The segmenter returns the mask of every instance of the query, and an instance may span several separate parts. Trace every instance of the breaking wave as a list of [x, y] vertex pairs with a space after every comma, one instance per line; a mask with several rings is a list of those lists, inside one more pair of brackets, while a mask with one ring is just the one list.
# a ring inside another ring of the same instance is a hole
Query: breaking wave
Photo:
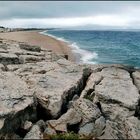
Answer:
[[40, 34], [47, 35], [61, 41], [65, 42], [72, 48], [72, 52], [78, 55], [79, 56], [80, 56], [79, 60], [80, 62], [79, 63], [95, 64], [98, 62], [96, 61], [98, 57], [98, 54], [95, 52], [91, 52], [87, 50], [82, 49], [78, 46], [76, 42], [73, 42], [69, 41], [62, 37], [57, 37], [53, 35], [48, 33], [45, 31], [39, 33], [42, 33]]

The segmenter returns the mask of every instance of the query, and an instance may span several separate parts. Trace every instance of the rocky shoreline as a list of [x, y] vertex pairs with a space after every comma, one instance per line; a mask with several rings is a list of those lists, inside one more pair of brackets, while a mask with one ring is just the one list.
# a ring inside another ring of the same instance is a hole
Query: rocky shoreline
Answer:
[[10, 41], [11, 40], [0, 39], [0, 104], [0, 138], [9, 139], [7, 138], [14, 139], [50, 139], [63, 137], [71, 139], [78, 139], [82, 138], [87, 139], [140, 139], [140, 102], [139, 98], [140, 88], [140, 70], [120, 65], [79, 65], [69, 61], [63, 57], [55, 54], [51, 50], [43, 49], [37, 46], [31, 46], [22, 42]]

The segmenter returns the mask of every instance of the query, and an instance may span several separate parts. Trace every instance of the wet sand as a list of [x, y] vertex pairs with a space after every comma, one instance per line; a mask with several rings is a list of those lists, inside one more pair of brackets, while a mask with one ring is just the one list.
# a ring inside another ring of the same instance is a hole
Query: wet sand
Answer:
[[17, 31], [19, 32], [14, 32], [0, 33], [0, 38], [2, 38], [16, 41], [23, 42], [27, 43], [31, 45], [35, 45], [39, 46], [43, 48], [47, 48], [47, 49], [51, 50], [57, 54], [64, 55], [68, 55], [68, 59], [72, 61], [75, 61], [75, 57], [74, 54], [73, 54], [71, 49], [68, 45], [68, 44], [62, 41], [61, 41], [49, 36], [38, 33], [40, 32], [34, 31]]

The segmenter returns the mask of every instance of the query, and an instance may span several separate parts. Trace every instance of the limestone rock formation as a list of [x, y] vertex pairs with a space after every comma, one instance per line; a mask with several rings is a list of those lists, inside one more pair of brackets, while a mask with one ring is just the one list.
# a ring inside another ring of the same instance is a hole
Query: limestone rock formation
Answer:
[[138, 103], [138, 100], [139, 94], [137, 89], [135, 85], [133, 85], [132, 80], [128, 72], [124, 70], [116, 68], [106, 68], [101, 71], [101, 75], [104, 77], [103, 79], [95, 88], [96, 95], [98, 96], [99, 100], [104, 100], [106, 102], [117, 102], [121, 105], [128, 108], [132, 109], [136, 109], [135, 108]]
[[43, 139], [43, 136], [40, 129], [38, 125], [34, 125], [31, 129], [26, 135], [24, 138], [25, 139]]
[[140, 93], [140, 71], [137, 71], [132, 74], [134, 79], [134, 83], [135, 83]]
[[13, 41], [0, 39], [0, 138], [6, 139], [11, 138], [16, 139], [20, 138], [25, 139], [38, 139], [49, 138], [56, 135], [68, 133], [77, 133], [79, 138], [94, 139], [140, 139], [140, 102], [139, 98], [140, 84], [140, 74], [139, 70], [121, 65], [102, 65], [76, 64], [67, 60], [61, 55], [57, 55], [50, 50]]

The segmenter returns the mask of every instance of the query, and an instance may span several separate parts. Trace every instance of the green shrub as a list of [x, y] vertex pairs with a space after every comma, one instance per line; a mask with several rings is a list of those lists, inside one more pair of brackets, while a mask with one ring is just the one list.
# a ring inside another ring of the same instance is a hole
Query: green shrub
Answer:
[[68, 133], [63, 133], [54, 135], [50, 135], [49, 138], [51, 140], [79, 140], [79, 138], [78, 134], [76, 134], [72, 132]]
[[84, 98], [89, 100], [92, 101], [93, 101], [93, 96], [89, 95], [85, 95]]

